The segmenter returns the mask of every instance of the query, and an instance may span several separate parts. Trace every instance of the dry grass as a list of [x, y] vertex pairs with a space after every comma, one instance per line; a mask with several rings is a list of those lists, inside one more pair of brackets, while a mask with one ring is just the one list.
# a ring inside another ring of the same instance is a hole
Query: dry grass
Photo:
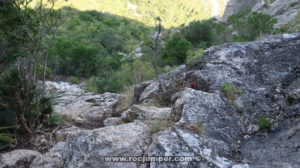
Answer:
[[166, 129], [170, 127], [174, 124], [175, 124], [175, 122], [171, 120], [161, 119], [163, 120], [157, 120], [147, 121], [146, 125], [147, 123], [150, 127], [150, 133], [153, 134]]
[[198, 134], [202, 134], [204, 132], [203, 125], [203, 124], [199, 122], [199, 123], [190, 124], [186, 125], [186, 128]]
[[133, 97], [134, 93], [134, 86], [131, 86], [123, 90], [120, 94], [122, 94], [122, 96], [119, 101], [116, 108], [116, 112], [119, 113], [124, 111], [128, 109], [131, 105], [131, 101]]

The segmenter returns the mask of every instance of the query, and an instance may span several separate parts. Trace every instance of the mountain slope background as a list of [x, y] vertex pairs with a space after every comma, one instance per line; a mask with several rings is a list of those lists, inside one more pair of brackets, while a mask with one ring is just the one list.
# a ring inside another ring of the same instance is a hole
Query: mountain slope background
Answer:
[[[185, 24], [192, 21], [208, 19], [215, 16], [223, 16], [226, 6], [226, 0], [214, 0], [210, 1], [204, 0], [163, 0], [165, 1], [157, 0], [111, 0], [107, 1], [99, 0], [69, 0], [67, 1], [63, 0], [59, 0], [57, 3], [56, 8], [71, 7], [81, 11], [94, 10], [100, 12], [108, 13], [114, 15], [130, 18], [145, 24], [149, 26], [155, 26], [155, 17], [161, 17], [163, 26], [167, 28], [181, 26], [179, 25]], [[33, 6], [37, 6], [38, 1], [34, 1]]]

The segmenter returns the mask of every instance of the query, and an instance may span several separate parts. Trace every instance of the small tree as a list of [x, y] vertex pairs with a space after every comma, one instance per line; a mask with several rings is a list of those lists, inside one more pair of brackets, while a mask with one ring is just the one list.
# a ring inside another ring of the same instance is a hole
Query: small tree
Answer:
[[183, 31], [184, 37], [189, 41], [195, 46], [197, 46], [205, 48], [209, 47], [212, 45], [215, 38], [215, 33], [214, 29], [216, 25], [214, 18], [209, 20], [201, 21], [195, 21], [190, 23]]
[[272, 16], [266, 14], [260, 13], [254, 12], [256, 13], [254, 13], [248, 17], [248, 27], [250, 32], [250, 36], [254, 37], [258, 37], [263, 35], [264, 34], [271, 34], [275, 31], [274, 24], [277, 23], [277, 19], [272, 17]]
[[162, 56], [163, 62], [164, 64], [171, 65], [177, 65], [185, 63], [186, 59], [188, 55], [188, 52], [191, 47], [191, 43], [189, 42], [180, 35], [181, 34], [175, 33], [167, 43]]
[[[52, 105], [45, 96], [45, 90], [38, 87], [37, 82], [37, 65], [44, 65], [44, 79], [46, 74], [48, 51], [48, 47], [46, 40], [47, 35], [55, 25], [57, 20], [57, 13], [54, 9], [55, 0], [39, 0], [39, 2], [35, 9], [29, 8], [33, 0], [12, 0], [0, 6], [0, 33], [4, 46], [0, 46], [2, 51], [0, 61], [4, 60], [4, 63], [10, 63], [12, 66], [4, 65], [0, 72], [0, 112], [4, 112], [13, 113], [17, 120], [16, 122], [18, 135], [22, 135], [23, 138], [27, 138], [31, 135], [38, 132], [46, 119], [52, 113]], [[15, 59], [8, 60], [11, 56]], [[4, 114], [0, 113], [2, 118]]]
[[155, 71], [156, 76], [160, 86], [164, 94], [166, 91], [165, 87], [161, 80], [160, 75], [158, 71], [157, 65], [158, 59], [160, 55], [159, 50], [159, 39], [162, 32], [162, 29], [161, 20], [158, 16], [156, 19], [156, 20], [158, 23], [156, 35], [153, 41], [153, 45], [152, 43], [151, 48], [153, 52], [153, 57], [152, 64]]

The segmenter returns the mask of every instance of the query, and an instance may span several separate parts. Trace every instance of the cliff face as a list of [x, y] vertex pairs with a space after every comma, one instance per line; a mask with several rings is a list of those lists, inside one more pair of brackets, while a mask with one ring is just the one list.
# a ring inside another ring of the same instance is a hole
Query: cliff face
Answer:
[[228, 17], [247, 8], [248, 8], [252, 9], [257, 3], [261, 1], [262, 0], [224, 0], [226, 1], [226, 5], [223, 17], [222, 18], [223, 20], [227, 20]]
[[299, 0], [276, 0], [272, 1], [268, 0], [250, 0], [252, 1], [246, 0], [228, 0], [227, 2], [227, 6], [224, 13], [223, 18], [223, 20], [225, 20], [231, 15], [241, 11], [244, 9], [248, 8], [252, 9], [253, 12], [260, 12], [268, 14], [277, 18], [278, 20], [278, 24], [277, 22], [276, 27], [278, 27], [289, 24], [294, 24], [293, 22], [297, 22], [296, 24], [299, 24], [300, 2]]
[[[117, 99], [105, 99], [100, 95], [87, 99], [85, 95], [90, 93], [80, 93], [84, 95], [67, 98], [72, 102], [80, 102], [78, 108], [92, 107], [92, 114], [98, 114], [102, 117], [91, 122], [101, 122], [106, 123], [99, 128], [86, 129], [74, 126], [67, 128], [61, 129], [53, 136], [56, 144], [49, 152], [42, 154], [30, 152], [15, 151], [0, 155], [0, 164], [12, 166], [24, 163], [24, 160], [34, 168], [43, 167], [76, 167], [80, 168], [99, 167], [125, 168], [144, 167], [159, 168], [168, 167], [223, 168], [250, 168], [254, 167], [290, 168], [299, 167], [300, 127], [300, 34], [285, 34], [283, 35], [271, 36], [259, 41], [244, 43], [233, 43], [212, 47], [204, 51], [204, 59], [178, 68], [162, 76], [162, 81], [166, 86], [167, 94], [161, 94], [159, 85], [157, 81], [149, 81], [136, 86], [134, 94], [134, 105], [120, 114], [116, 114], [113, 109], [104, 112], [108, 115], [102, 116], [103, 107], [111, 108], [108, 103], [117, 101]], [[191, 162], [106, 162], [103, 156], [191, 156], [197, 159]], [[77, 113], [75, 108], [64, 108], [64, 113]], [[159, 104], [169, 105], [169, 107], [154, 107]], [[13, 162], [6, 158], [16, 158]], [[95, 104], [99, 101], [105, 102]], [[193, 82], [192, 86], [187, 85]]]

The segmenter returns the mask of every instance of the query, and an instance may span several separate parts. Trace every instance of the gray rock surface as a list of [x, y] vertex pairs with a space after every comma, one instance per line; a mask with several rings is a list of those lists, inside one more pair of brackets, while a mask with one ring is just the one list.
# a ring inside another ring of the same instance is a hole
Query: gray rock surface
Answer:
[[228, 17], [247, 8], [251, 8], [253, 12], [259, 12], [268, 14], [275, 17], [278, 21], [275, 27], [279, 27], [292, 23], [296, 20], [296, 17], [299, 12], [300, 2], [299, 0], [274, 0], [273, 2], [265, 0], [228, 0], [224, 15], [223, 14], [222, 20], [227, 20]]
[[0, 168], [10, 168], [17, 167], [15, 168], [24, 167], [28, 167], [35, 158], [41, 155], [41, 153], [31, 150], [15, 150], [7, 153], [1, 154], [0, 155]]
[[62, 102], [55, 106], [55, 112], [68, 118], [74, 122], [78, 126], [90, 128], [99, 127], [103, 126], [103, 120], [112, 116], [115, 111], [115, 108], [119, 100], [120, 96], [119, 94], [111, 93], [97, 94], [91, 93], [87, 93], [83, 90], [77, 85], [72, 85], [68, 83], [62, 82], [59, 83], [47, 81], [46, 85], [48, 89], [53, 89], [64, 92], [62, 99]]
[[104, 125], [104, 126], [108, 126], [119, 125], [124, 123], [122, 118], [120, 117], [110, 117], [112, 118], [108, 118], [103, 121]]
[[262, 1], [258, 2], [254, 8], [253, 7], [252, 11], [256, 11], [265, 13], [270, 15], [273, 16], [278, 19], [278, 23], [274, 26], [279, 27], [285, 25], [294, 21], [295, 20], [298, 13], [299, 12], [300, 2], [299, 0], [275, 0], [275, 1], [271, 3], [267, 3], [266, 1]]
[[[212, 47], [204, 51], [204, 56], [202, 60], [179, 68], [167, 74], [161, 76], [168, 90], [180, 87], [176, 91], [165, 95], [165, 98], [174, 99], [175, 103], [170, 103], [171, 108], [160, 108], [144, 105], [145, 101], [152, 101], [159, 97], [152, 96], [159, 93], [159, 88], [156, 80], [143, 83], [135, 89], [135, 98], [140, 105], [134, 105], [122, 114], [122, 119], [127, 119], [129, 123], [95, 129], [86, 129], [73, 126], [65, 129], [60, 130], [56, 133], [56, 137], [60, 142], [52, 148], [49, 152], [38, 157], [32, 162], [32, 167], [64, 167], [95, 168], [102, 167], [123, 168], [140, 167], [163, 168], [171, 167], [190, 168], [254, 168], [265, 167], [280, 168], [284, 167], [291, 168], [300, 167], [300, 140], [300, 104], [298, 97], [300, 70], [300, 34], [283, 34], [285, 35], [270, 36], [259, 41], [244, 43], [233, 43]], [[134, 162], [104, 162], [104, 156], [187, 156], [196, 157], [194, 161], [188, 162], [149, 162], [145, 164]], [[172, 121], [172, 125], [154, 125], [160, 128], [154, 133], [150, 125], [145, 124], [144, 120], [161, 119], [163, 116]], [[263, 116], [271, 121], [270, 127], [262, 130], [259, 119]], [[197, 87], [189, 88], [184, 86], [191, 81], [197, 81]], [[94, 98], [92, 103], [97, 102], [99, 98]], [[224, 89], [227, 84], [233, 87]], [[180, 83], [174, 87], [173, 83]], [[143, 100], [139, 99], [143, 94]]]
[[[41, 167], [55, 163], [52, 167], [61, 167], [60, 163], [63, 159], [63, 167], [90, 168], [107, 167], [126, 168], [143, 167], [146, 165], [140, 165], [136, 163], [132, 162], [106, 162], [104, 156], [143, 156], [145, 151], [147, 150], [148, 143], [150, 143], [149, 138], [150, 136], [148, 127], [144, 124], [140, 122], [136, 122], [132, 123], [115, 126], [111, 126], [97, 129], [89, 130], [83, 130], [79, 129], [68, 136], [66, 142], [62, 144], [61, 148], [55, 151], [51, 151], [43, 155], [43, 157], [38, 158], [33, 161], [32, 166]], [[57, 160], [56, 162], [52, 162], [52, 160], [47, 157], [55, 155]], [[59, 153], [61, 156], [56, 155]]]
[[171, 108], [160, 108], [152, 106], [134, 105], [127, 110], [122, 113], [122, 116], [123, 120], [129, 121], [140, 120], [161, 120], [166, 119], [171, 117]]

